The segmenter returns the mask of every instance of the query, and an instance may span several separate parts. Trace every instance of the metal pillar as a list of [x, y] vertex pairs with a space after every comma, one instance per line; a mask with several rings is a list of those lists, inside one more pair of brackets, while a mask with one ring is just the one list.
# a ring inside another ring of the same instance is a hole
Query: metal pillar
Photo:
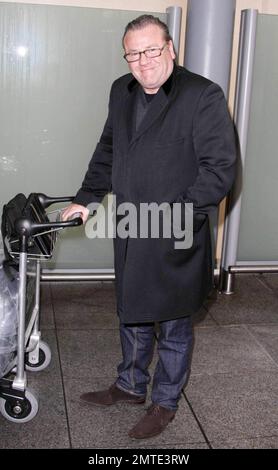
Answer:
[[[188, 0], [185, 52], [184, 64], [186, 68], [193, 72], [204, 76], [220, 85], [227, 99], [229, 87], [231, 61], [236, 0]], [[209, 215], [210, 220], [213, 251], [215, 250], [218, 228], [218, 209]]]
[[186, 68], [195, 73], [202, 75], [219, 84], [227, 97], [229, 85], [231, 58], [236, 0], [188, 0], [187, 15], [186, 41], [185, 46], [185, 56], [184, 63]]
[[178, 59], [180, 41], [181, 19], [182, 9], [182, 8], [178, 6], [171, 6], [166, 9], [167, 18], [166, 22], [169, 30], [169, 32], [173, 40], [174, 48]]
[[241, 198], [242, 175], [244, 168], [246, 154], [247, 140], [247, 136], [249, 120], [253, 70], [257, 19], [258, 10], [244, 10], [242, 13], [241, 24], [239, 54], [235, 106], [235, 120], [240, 146], [240, 158], [238, 164], [237, 178], [230, 198], [230, 210], [225, 222], [224, 235], [224, 240], [221, 275], [222, 283], [222, 291], [227, 294], [231, 294], [233, 290], [235, 270], [229, 269], [236, 266], [239, 233], [241, 204]]

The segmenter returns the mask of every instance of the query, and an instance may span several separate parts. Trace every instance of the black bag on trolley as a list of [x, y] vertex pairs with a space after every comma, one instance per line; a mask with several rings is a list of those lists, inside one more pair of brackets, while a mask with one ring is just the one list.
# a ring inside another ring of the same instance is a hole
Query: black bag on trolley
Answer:
[[6, 204], [3, 207], [1, 226], [1, 232], [3, 241], [4, 255], [4, 269], [9, 277], [9, 271], [8, 266], [15, 266], [16, 264], [10, 254], [8, 249], [6, 245], [6, 240], [13, 244], [13, 251], [19, 251], [19, 247], [18, 236], [14, 229], [16, 219], [22, 216], [27, 200], [25, 194], [19, 193], [12, 199]]

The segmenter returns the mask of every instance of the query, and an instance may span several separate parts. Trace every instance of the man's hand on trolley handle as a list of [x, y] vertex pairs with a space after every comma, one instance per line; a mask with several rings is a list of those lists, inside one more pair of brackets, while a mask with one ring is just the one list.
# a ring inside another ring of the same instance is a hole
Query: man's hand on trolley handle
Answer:
[[62, 220], [65, 221], [77, 217], [81, 217], [83, 221], [83, 224], [85, 224], [89, 216], [89, 209], [86, 207], [78, 204], [72, 203], [67, 208], [63, 210], [62, 215]]

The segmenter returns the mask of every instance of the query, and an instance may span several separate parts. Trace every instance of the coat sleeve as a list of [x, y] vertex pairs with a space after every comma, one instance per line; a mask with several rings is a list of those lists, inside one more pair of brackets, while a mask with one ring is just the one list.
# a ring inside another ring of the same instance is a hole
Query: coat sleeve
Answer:
[[236, 149], [234, 128], [229, 113], [224, 95], [220, 87], [213, 83], [204, 90], [199, 99], [198, 104], [193, 119], [193, 142], [195, 154], [198, 162], [198, 171], [196, 179], [193, 185], [188, 188], [186, 192], [178, 197], [178, 202], [193, 203], [194, 213], [194, 229], [198, 230], [204, 222], [209, 211], [216, 208], [221, 200], [225, 197], [231, 188], [235, 177]]
[[110, 191], [111, 185], [112, 164], [113, 156], [113, 139], [112, 116], [112, 88], [111, 90], [109, 104], [109, 110], [108, 115], [102, 134], [91, 159], [84, 179], [81, 186], [74, 199], [74, 203], [86, 206], [93, 202], [101, 202], [104, 196]]

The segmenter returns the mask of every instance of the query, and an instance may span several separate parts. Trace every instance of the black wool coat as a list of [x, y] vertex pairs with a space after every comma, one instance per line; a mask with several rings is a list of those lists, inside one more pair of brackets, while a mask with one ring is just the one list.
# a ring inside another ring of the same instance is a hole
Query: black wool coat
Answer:
[[174, 249], [174, 238], [115, 238], [114, 243], [116, 289], [120, 321], [126, 323], [161, 321], [178, 318], [198, 311], [212, 286], [212, 257], [208, 213], [215, 208], [230, 189], [234, 180], [236, 152], [234, 131], [222, 90], [214, 83], [179, 66], [175, 66], [171, 76], [158, 91], [138, 129], [134, 131], [134, 124], [137, 95], [140, 85], [130, 73], [114, 81], [111, 89], [108, 116], [102, 135], [91, 160], [81, 188], [73, 201], [86, 206], [92, 202], [100, 202], [106, 193], [112, 190], [117, 199], [117, 204], [127, 201], [139, 206], [140, 202], [155, 203], [192, 202], [194, 209], [194, 234], [192, 247], [188, 249]]

